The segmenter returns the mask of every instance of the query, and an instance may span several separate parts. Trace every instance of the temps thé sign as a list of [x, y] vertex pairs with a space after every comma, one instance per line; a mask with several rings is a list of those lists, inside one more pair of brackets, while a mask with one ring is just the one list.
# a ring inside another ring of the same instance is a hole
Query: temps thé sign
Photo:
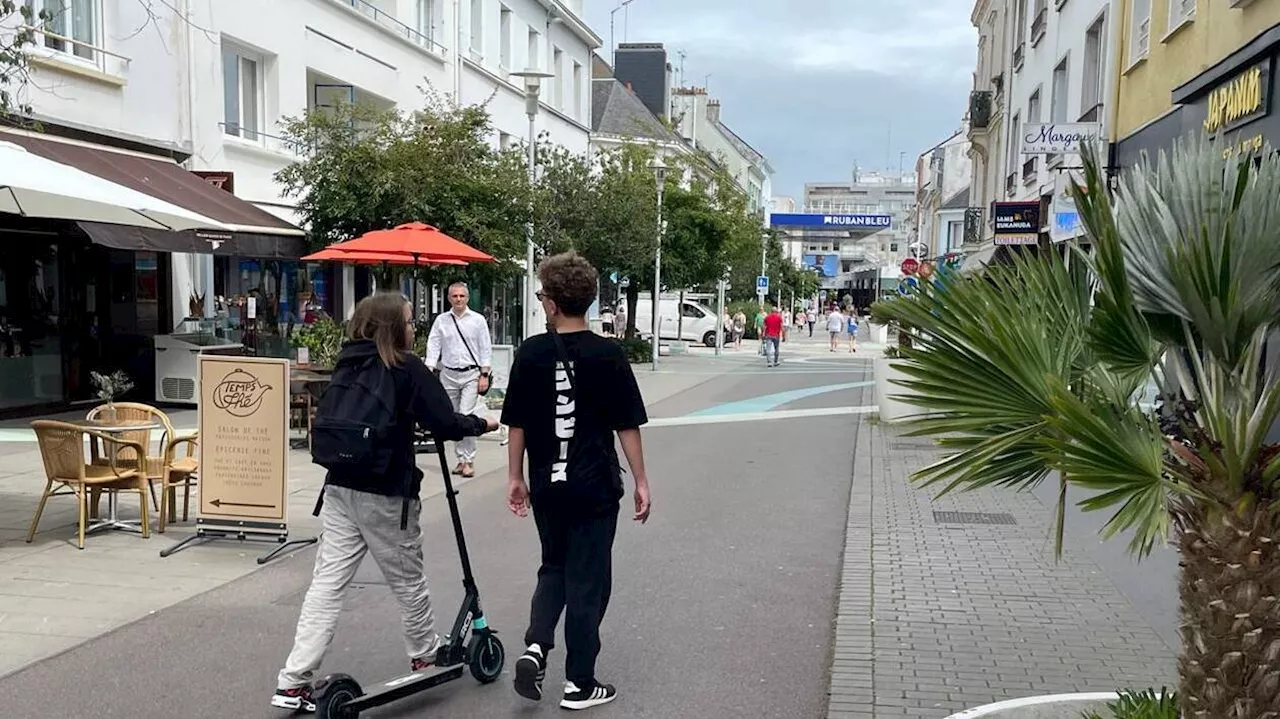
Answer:
[[1078, 152], [1082, 143], [1096, 144], [1102, 140], [1101, 123], [1024, 123], [1022, 134], [1022, 154], [1065, 154]]

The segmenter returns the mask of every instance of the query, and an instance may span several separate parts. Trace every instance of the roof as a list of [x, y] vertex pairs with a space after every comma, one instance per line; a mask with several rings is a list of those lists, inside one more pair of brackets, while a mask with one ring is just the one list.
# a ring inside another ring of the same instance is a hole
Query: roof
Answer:
[[939, 208], [941, 210], [949, 210], [966, 209], [969, 207], [971, 191], [971, 187], [967, 186], [944, 202]]
[[649, 110], [639, 99], [620, 82], [613, 78], [597, 78], [592, 81], [592, 131], [596, 133], [648, 139], [675, 143], [681, 140], [657, 118]]
[[169, 158], [27, 132], [3, 131], [0, 137], [44, 158], [75, 167], [83, 171], [216, 220], [230, 227], [233, 232], [213, 231], [173, 232], [95, 223], [77, 223], [99, 244], [125, 249], [144, 249], [175, 252], [210, 252], [210, 241], [218, 254], [239, 254], [247, 256], [293, 258], [301, 256], [305, 231], [188, 171]]
[[764, 155], [758, 151], [722, 122], [716, 121], [716, 126], [730, 141], [757, 158], [757, 162], [763, 166], [767, 174], [772, 174], [773, 170], [772, 166]]

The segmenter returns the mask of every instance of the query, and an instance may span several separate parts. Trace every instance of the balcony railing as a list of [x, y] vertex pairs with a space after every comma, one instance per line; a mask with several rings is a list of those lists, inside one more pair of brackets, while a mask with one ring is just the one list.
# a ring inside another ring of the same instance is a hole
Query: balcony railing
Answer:
[[1039, 161], [1040, 158], [1033, 156], [1024, 161], [1021, 172], [1023, 182], [1028, 184], [1036, 180], [1038, 175]]
[[1046, 34], [1048, 13], [1047, 8], [1042, 7], [1037, 13], [1032, 23], [1031, 30], [1031, 43], [1034, 48]]
[[257, 146], [265, 150], [288, 155], [301, 156], [307, 154], [305, 148], [300, 144], [282, 137], [243, 127], [234, 123], [218, 122], [219, 127], [223, 130], [225, 135], [239, 139], [239, 145]]
[[413, 43], [433, 52], [443, 54], [447, 48], [431, 37], [434, 28], [427, 28], [427, 34], [411, 27], [398, 20], [392, 15], [384, 11], [375, 5], [365, 0], [332, 0], [337, 3], [351, 8], [383, 27]]
[[970, 207], [966, 209], [964, 220], [964, 228], [963, 243], [967, 245], [981, 244], [983, 240], [984, 230], [983, 220], [984, 218], [984, 208], [980, 207]]
[[1005, 192], [1006, 197], [1010, 197], [1015, 193], [1017, 185], [1018, 173], [1016, 172], [1012, 172], [1006, 177]]
[[1025, 53], [1025, 43], [1019, 43], [1015, 49], [1013, 55], [1013, 59], [1014, 71], [1016, 72], [1021, 70], [1023, 66]]
[[1103, 104], [1098, 102], [1079, 117], [1079, 122], [1099, 122], [1102, 116]]
[[29, 25], [23, 25], [19, 28], [33, 33], [33, 44], [27, 49], [30, 54], [86, 67], [104, 73], [120, 77], [127, 76], [131, 62], [130, 58], [111, 51], [97, 45], [52, 32], [41, 27]]
[[992, 91], [986, 90], [977, 90], [970, 93], [969, 111], [970, 117], [970, 126], [975, 129], [985, 129], [989, 127], [992, 114]]

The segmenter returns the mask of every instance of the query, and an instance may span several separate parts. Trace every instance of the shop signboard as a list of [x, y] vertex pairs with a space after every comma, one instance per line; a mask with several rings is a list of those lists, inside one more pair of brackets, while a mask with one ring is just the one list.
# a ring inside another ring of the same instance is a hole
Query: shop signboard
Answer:
[[999, 245], [1033, 245], [1037, 243], [1041, 223], [1040, 201], [994, 202], [992, 212], [994, 224], [994, 244]]

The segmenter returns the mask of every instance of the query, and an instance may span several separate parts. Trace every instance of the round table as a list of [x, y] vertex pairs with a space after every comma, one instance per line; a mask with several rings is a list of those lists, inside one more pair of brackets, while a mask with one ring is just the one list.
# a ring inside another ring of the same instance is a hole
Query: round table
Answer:
[[[83, 419], [70, 421], [66, 423], [105, 434], [120, 434], [168, 429], [163, 423], [154, 419]], [[119, 520], [117, 513], [117, 493], [108, 489], [108, 517], [85, 528], [86, 534], [108, 529], [127, 531], [141, 533], [141, 520]], [[142, 463], [145, 470], [146, 461], [144, 456]]]

